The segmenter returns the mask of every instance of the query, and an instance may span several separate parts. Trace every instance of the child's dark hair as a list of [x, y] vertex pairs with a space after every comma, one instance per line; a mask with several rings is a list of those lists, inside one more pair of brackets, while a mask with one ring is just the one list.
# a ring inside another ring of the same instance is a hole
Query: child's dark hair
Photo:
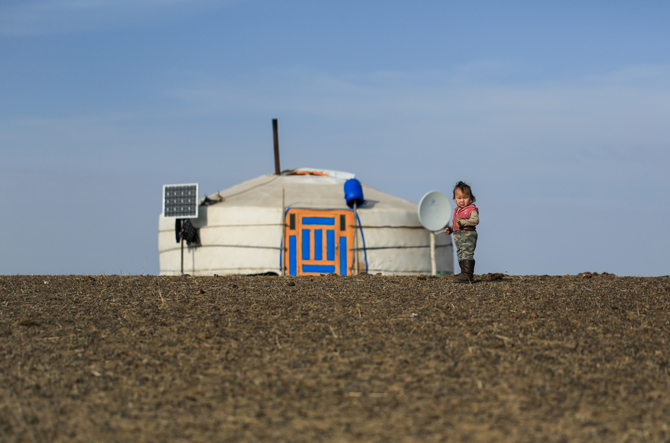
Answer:
[[453, 196], [455, 199], [455, 190], [458, 189], [462, 192], [464, 193], [468, 193], [470, 196], [471, 203], [474, 203], [476, 200], [476, 198], [472, 192], [471, 187], [466, 183], [462, 181], [459, 181], [455, 186], [453, 192]]

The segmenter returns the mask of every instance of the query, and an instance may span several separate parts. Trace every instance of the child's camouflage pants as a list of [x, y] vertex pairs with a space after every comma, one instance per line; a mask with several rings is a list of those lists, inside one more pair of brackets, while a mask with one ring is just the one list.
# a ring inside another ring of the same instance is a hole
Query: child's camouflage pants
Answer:
[[453, 232], [454, 239], [457, 250], [457, 257], [459, 262], [466, 260], [474, 260], [474, 252], [477, 244], [478, 234], [475, 230], [460, 230]]

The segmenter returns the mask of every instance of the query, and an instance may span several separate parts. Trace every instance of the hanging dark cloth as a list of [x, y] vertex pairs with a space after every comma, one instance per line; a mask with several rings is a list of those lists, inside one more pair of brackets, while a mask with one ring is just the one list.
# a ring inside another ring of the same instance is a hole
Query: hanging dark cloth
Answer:
[[179, 243], [180, 243], [181, 239], [182, 223], [183, 220], [181, 219], [175, 219], [175, 228], [176, 242]]
[[179, 242], [182, 238], [186, 241], [189, 246], [193, 244], [198, 245], [200, 244], [199, 230], [193, 226], [194, 225], [188, 219], [184, 220], [181, 220], [181, 228], [177, 236]]

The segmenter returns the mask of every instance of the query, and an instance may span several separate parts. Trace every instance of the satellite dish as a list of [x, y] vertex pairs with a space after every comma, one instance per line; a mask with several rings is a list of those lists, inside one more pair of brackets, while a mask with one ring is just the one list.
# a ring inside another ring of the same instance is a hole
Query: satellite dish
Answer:
[[421, 223], [428, 231], [441, 231], [448, 225], [451, 215], [451, 204], [449, 199], [444, 193], [437, 191], [430, 191], [422, 197], [418, 207], [418, 215]]

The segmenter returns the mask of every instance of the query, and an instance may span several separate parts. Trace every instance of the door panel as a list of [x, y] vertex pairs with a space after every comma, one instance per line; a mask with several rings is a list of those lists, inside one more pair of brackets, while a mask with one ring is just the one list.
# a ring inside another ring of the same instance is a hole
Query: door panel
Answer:
[[353, 266], [353, 255], [350, 248], [353, 243], [353, 216], [351, 212], [346, 210], [324, 210], [290, 209], [286, 215], [286, 236], [284, 244], [288, 246], [285, 256], [284, 264], [288, 275], [306, 275], [335, 273], [341, 275], [349, 275]]

